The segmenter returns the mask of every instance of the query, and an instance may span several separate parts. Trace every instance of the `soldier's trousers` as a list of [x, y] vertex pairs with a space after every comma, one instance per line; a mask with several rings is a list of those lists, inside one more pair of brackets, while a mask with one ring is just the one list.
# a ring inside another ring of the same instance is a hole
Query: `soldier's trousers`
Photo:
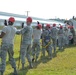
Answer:
[[46, 50], [47, 51], [50, 58], [51, 56], [52, 58], [52, 48], [51, 44], [46, 47], [45, 48], [46, 44], [47, 43], [44, 43], [44, 47], [42, 47], [42, 53], [44, 57], [45, 55]]
[[56, 53], [57, 42], [57, 38], [52, 38], [53, 43], [54, 53]]
[[76, 44], [76, 34], [74, 37], [74, 44]]
[[4, 72], [5, 70], [6, 65], [6, 61], [7, 53], [8, 53], [10, 63], [12, 67], [12, 68], [16, 68], [16, 64], [14, 58], [13, 57], [14, 53], [13, 48], [13, 44], [2, 44], [1, 49], [1, 64], [0, 71]]
[[25, 57], [27, 57], [29, 63], [32, 63], [31, 54], [31, 44], [22, 44], [21, 47], [20, 53], [21, 63], [24, 64], [25, 64]]
[[38, 58], [40, 51], [40, 40], [34, 40], [32, 48], [32, 54], [34, 58], [36, 55], [36, 60]]
[[65, 45], [68, 45], [69, 44], [69, 40], [68, 36], [66, 36], [64, 37], [65, 43]]
[[65, 43], [63, 42], [65, 42], [64, 37], [64, 36], [59, 36], [58, 40], [59, 46], [60, 51], [63, 47], [64, 48]]

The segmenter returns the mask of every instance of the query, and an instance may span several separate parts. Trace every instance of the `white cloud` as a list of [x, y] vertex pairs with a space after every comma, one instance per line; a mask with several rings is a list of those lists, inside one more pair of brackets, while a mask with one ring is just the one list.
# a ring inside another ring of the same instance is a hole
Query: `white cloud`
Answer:
[[24, 12], [28, 10], [29, 12], [30, 10], [29, 15], [32, 16], [44, 18], [56, 18], [54, 17], [61, 18], [71, 18], [73, 15], [76, 16], [76, 10], [75, 6], [76, 8], [75, 0], [0, 0], [0, 11], [11, 12], [11, 13], [24, 14], [26, 15], [26, 12]]

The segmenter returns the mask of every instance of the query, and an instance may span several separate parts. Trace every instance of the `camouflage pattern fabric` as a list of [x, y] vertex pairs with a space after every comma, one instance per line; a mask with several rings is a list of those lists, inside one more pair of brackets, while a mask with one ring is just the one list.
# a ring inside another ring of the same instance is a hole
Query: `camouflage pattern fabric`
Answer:
[[3, 43], [1, 47], [1, 65], [0, 70], [4, 72], [5, 70], [6, 65], [6, 61], [7, 53], [8, 53], [10, 63], [12, 67], [12, 68], [16, 68], [16, 64], [14, 58], [13, 57], [14, 53], [13, 48], [13, 44], [9, 44]]

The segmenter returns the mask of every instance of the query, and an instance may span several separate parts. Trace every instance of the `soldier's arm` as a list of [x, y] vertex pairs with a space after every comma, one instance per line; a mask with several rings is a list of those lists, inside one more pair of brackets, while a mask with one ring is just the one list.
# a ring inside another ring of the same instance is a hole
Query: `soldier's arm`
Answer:
[[7, 27], [4, 27], [1, 32], [0, 37], [1, 38], [3, 38], [7, 31]]
[[75, 30], [73, 28], [73, 34], [75, 37]]
[[0, 38], [3, 38], [5, 34], [4, 32], [1, 32]]
[[21, 30], [21, 34], [27, 33], [29, 31], [28, 27], [26, 27]]
[[21, 30], [17, 30], [16, 33], [17, 35], [21, 34]]
[[24, 34], [24, 33], [26, 29], [24, 28], [23, 28], [19, 30], [16, 30], [16, 34], [20, 35], [18, 34]]

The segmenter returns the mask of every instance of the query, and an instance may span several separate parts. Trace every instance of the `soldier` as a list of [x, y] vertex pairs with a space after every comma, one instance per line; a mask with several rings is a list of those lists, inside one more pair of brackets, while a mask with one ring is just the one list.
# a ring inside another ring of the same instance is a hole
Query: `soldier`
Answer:
[[64, 33], [63, 26], [60, 26], [60, 28], [58, 32], [58, 40], [59, 50], [65, 49], [64, 48]]
[[22, 36], [22, 40], [20, 52], [20, 56], [22, 65], [22, 69], [24, 69], [25, 59], [26, 56], [27, 58], [29, 63], [29, 67], [32, 68], [33, 68], [31, 56], [30, 53], [31, 55], [30, 51], [31, 52], [32, 38], [33, 32], [33, 28], [31, 27], [32, 19], [33, 18], [29, 17], [26, 19], [26, 25], [28, 25], [21, 30], [22, 31], [18, 31], [15, 33], [20, 34], [21, 32]]
[[73, 37], [71, 41], [72, 45], [73, 44], [75, 43], [74, 39], [75, 41], [75, 31], [73, 26], [70, 26], [70, 32], [72, 33]]
[[52, 59], [52, 52], [51, 39], [51, 35], [50, 28], [50, 24], [46, 24], [46, 27], [42, 34], [43, 39], [42, 37], [43, 44], [42, 47], [42, 53], [44, 57], [45, 55], [45, 51], [49, 52], [48, 53], [49, 58]]
[[[36, 62], [37, 61], [40, 51], [40, 40], [42, 31], [41, 30], [42, 27], [41, 24], [38, 24], [34, 30], [33, 31], [33, 42], [32, 53], [33, 57], [32, 61], [34, 61], [34, 58]], [[36, 56], [36, 57], [35, 58], [35, 56]]]
[[14, 53], [13, 48], [14, 41], [14, 37], [16, 32], [16, 28], [14, 27], [13, 26], [13, 25], [15, 21], [16, 20], [12, 17], [10, 17], [8, 21], [8, 26], [5, 26], [2, 30], [0, 37], [1, 38], [2, 38], [1, 52], [1, 65], [0, 69], [1, 75], [4, 75], [5, 68], [6, 66], [6, 61], [7, 53], [8, 51], [9, 59], [11, 65], [14, 70], [14, 75], [18, 75], [17, 72], [16, 67], [16, 63], [13, 57]]
[[57, 35], [58, 31], [56, 27], [56, 24], [53, 24], [53, 26], [51, 30], [51, 34], [53, 43], [54, 53], [55, 54], [56, 54], [56, 50], [57, 42]]
[[66, 46], [70, 45], [69, 44], [69, 32], [68, 28], [65, 27], [64, 30], [65, 33], [64, 33], [65, 45]]

